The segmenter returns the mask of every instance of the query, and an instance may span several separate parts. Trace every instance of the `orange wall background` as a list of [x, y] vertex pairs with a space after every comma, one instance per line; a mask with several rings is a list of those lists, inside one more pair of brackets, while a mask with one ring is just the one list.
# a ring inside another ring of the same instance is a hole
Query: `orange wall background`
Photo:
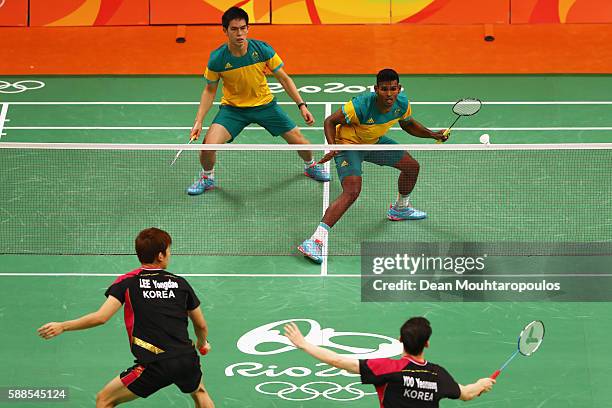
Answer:
[[0, 0], [0, 26], [28, 26], [28, 0]]
[[30, 0], [30, 26], [102, 26], [125, 25], [149, 25], [149, 0]]
[[231, 6], [240, 6], [248, 12], [251, 23], [274, 24], [305, 24], [314, 25], [337, 24], [528, 24], [549, 23], [612, 23], [612, 0], [239, 0], [7, 0], [0, 0], [0, 26], [93, 26], [150, 25], [219, 24], [222, 12]]
[[511, 7], [512, 23], [607, 23], [612, 22], [612, 1], [608, 0], [512, 0]]

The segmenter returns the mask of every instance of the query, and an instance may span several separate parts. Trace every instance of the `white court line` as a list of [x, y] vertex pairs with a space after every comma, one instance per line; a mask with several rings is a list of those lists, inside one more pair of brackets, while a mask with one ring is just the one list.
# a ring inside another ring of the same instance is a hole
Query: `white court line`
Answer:
[[[122, 127], [114, 126], [11, 126], [6, 126], [4, 130], [190, 130], [192, 127], [166, 126], [137, 126], [133, 127], [127, 126]], [[454, 127], [452, 131], [605, 131], [612, 130], [612, 127]], [[322, 131], [323, 127], [299, 127], [301, 131], [312, 130]], [[247, 127], [243, 130], [263, 130], [263, 127]], [[399, 131], [403, 129], [398, 127], [391, 127], [390, 131]], [[431, 127], [432, 130], [439, 130], [447, 128], [441, 128]], [[209, 127], [203, 127], [205, 131]]]
[[[13, 105], [199, 105], [199, 102], [179, 101], [41, 101], [39, 102], [30, 101], [26, 102], [9, 102]], [[483, 105], [612, 105], [612, 101], [483, 101]], [[411, 105], [454, 105], [457, 101], [411, 101]], [[342, 101], [308, 102], [309, 105], [324, 105], [331, 104], [342, 105], [346, 103], [346, 99]], [[281, 105], [294, 105], [294, 102], [284, 102], [276, 102]], [[214, 105], [219, 105], [221, 102], [214, 102]]]
[[[381, 150], [418, 150], [423, 151], [428, 150], [435, 151], [452, 150], [450, 151], [513, 150], [521, 151], [532, 150], [612, 150], [612, 143], [558, 143], [540, 144], [534, 143], [512, 144], [495, 144], [485, 145], [481, 143], [476, 144], [373, 144], [364, 145], [354, 144], [347, 144], [342, 146], [342, 150], [370, 150], [374, 151]], [[202, 150], [202, 145], [170, 144], [117, 143], [57, 143], [5, 142], [0, 144], [0, 149], [34, 149], [57, 150], [155, 150], [163, 151], [192, 150], [197, 151]], [[213, 150], [236, 151], [295, 151], [296, 146], [288, 144], [207, 144], [205, 148]], [[299, 146], [299, 150], [322, 151], [329, 149], [329, 145], [319, 144], [308, 144]]]
[[[321, 276], [328, 276], [328, 253], [329, 233], [332, 231], [328, 231], [323, 241], [322, 252], [323, 260], [321, 266]], [[322, 215], [323, 216], [329, 206], [330, 194], [330, 182], [324, 183], [323, 192]], [[326, 118], [330, 116], [332, 112], [332, 104], [326, 104], [325, 107], [324, 117]], [[330, 165], [331, 161], [327, 161], [324, 165], [325, 170], [331, 175]], [[325, 137], [324, 142], [326, 146], [328, 143]], [[325, 150], [326, 155], [330, 150]]]
[[0, 116], [0, 138], [4, 135], [3, 130], [5, 129], [4, 125], [7, 120], [6, 118], [7, 116], [9, 105], [8, 103], [3, 103], [2, 105], [1, 103]]
[[[612, 278], [612, 274], [534, 274], [532, 275], [506, 274], [500, 275], [435, 275], [434, 278], [456, 278], [458, 279], [470, 277], [495, 278], [519, 278], [574, 277], [608, 277]], [[317, 274], [216, 274], [202, 274], [196, 273], [194, 274], [177, 274], [178, 276], [189, 277], [240, 277], [257, 278], [261, 277], [274, 278], [319, 278], [323, 275]], [[0, 277], [69, 277], [73, 276], [78, 277], [115, 277], [123, 275], [124, 273], [115, 274], [109, 273], [18, 273], [0, 273]], [[377, 277], [381, 278], [381, 275], [342, 274], [331, 274], [326, 277], [345, 278]], [[414, 275], [393, 275], [394, 278], [406, 277], [415, 279]]]

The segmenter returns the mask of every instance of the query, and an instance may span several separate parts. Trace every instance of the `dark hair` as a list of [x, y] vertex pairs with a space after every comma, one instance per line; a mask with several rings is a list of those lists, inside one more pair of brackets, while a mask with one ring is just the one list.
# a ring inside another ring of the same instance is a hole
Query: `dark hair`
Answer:
[[245, 20], [246, 24], [249, 25], [249, 17], [247, 13], [242, 9], [238, 7], [233, 6], [226, 10], [222, 16], [222, 24], [223, 28], [228, 29], [230, 21], [237, 19], [241, 19]]
[[386, 82], [397, 81], [399, 84], [399, 76], [395, 70], [388, 68], [387, 68], [378, 72], [376, 79], [376, 83], [378, 84], [382, 82]]
[[403, 343], [404, 349], [409, 355], [419, 355], [423, 350], [432, 333], [430, 323], [425, 317], [412, 317], [403, 324], [400, 330], [400, 341]]
[[166, 232], [157, 228], [148, 228], [139, 233], [135, 240], [135, 247], [138, 258], [141, 263], [154, 263], [159, 253], [167, 254], [165, 253], [172, 242], [170, 235]]

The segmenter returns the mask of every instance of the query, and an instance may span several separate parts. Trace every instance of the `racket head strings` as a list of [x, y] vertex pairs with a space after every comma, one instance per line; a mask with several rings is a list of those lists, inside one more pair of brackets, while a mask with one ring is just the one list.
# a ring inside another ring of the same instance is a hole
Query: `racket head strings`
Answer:
[[529, 356], [534, 353], [538, 350], [542, 343], [544, 338], [545, 330], [543, 322], [537, 320], [528, 324], [523, 330], [520, 334], [518, 342], [518, 350], [521, 354], [525, 356]]
[[478, 99], [474, 98], [465, 98], [456, 102], [453, 107], [453, 111], [456, 115], [463, 116], [471, 116], [479, 112], [482, 106], [482, 102]]

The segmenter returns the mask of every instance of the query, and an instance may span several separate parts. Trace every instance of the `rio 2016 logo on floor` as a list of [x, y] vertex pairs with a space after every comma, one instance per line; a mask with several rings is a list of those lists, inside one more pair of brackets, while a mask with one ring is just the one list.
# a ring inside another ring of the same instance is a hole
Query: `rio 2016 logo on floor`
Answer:
[[[256, 385], [255, 390], [260, 393], [292, 401], [304, 401], [322, 398], [337, 401], [351, 401], [376, 393], [370, 391], [372, 386], [360, 385], [359, 375], [340, 370], [322, 363], [313, 364], [314, 368], [299, 366], [292, 366], [281, 368], [276, 364], [265, 365], [261, 363], [249, 361], [232, 364], [225, 369], [225, 376], [280, 378], [284, 381], [265, 381]], [[296, 358], [300, 358], [299, 353], [287, 338], [281, 332], [283, 325], [289, 322], [306, 323], [310, 326], [305, 334], [305, 338], [313, 344], [334, 349], [344, 356], [357, 359], [381, 358], [398, 356], [403, 348], [400, 342], [390, 337], [378, 334], [358, 332], [338, 332], [331, 328], [323, 329], [317, 321], [310, 319], [288, 319], [269, 323], [251, 330], [240, 337], [236, 346], [241, 352], [253, 356], [272, 356], [294, 352]], [[364, 341], [377, 343], [375, 347], [367, 347], [351, 345]], [[293, 382], [298, 378], [316, 380], [297, 384]], [[342, 379], [354, 381], [347, 384], [340, 384]]]
[[[341, 93], [358, 94], [367, 91], [374, 92], [374, 85], [365, 86], [359, 85], [345, 85], [344, 83], [336, 82], [329, 82], [331, 83], [326, 83], [322, 86], [310, 85], [303, 86], [298, 89], [299, 92], [308, 94], [325, 93]], [[284, 89], [280, 83], [270, 82], [272, 83], [268, 83], [270, 89], [272, 93], [279, 93], [284, 92]]]

